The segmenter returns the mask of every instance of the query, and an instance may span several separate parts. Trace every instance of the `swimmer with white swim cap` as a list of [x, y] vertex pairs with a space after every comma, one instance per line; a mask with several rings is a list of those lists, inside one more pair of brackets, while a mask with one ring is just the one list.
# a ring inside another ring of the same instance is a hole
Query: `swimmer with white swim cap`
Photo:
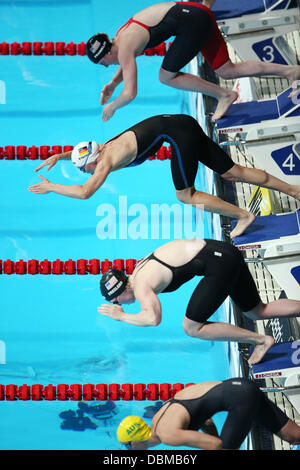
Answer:
[[[238, 377], [223, 381], [205, 382], [189, 386], [177, 393], [158, 410], [152, 419], [151, 427], [141, 418], [137, 416], [128, 416], [121, 421], [117, 430], [117, 438], [127, 449], [144, 450], [162, 444], [173, 446], [184, 446], [209, 450], [238, 450], [254, 424], [259, 424], [264, 426], [272, 433], [292, 444], [300, 444], [300, 427], [283, 413], [257, 386], [253, 381]], [[211, 417], [221, 411], [229, 411], [219, 436]], [[204, 432], [197, 432], [200, 428]]]
[[73, 163], [80, 171], [85, 172], [86, 166], [96, 161], [99, 155], [99, 144], [96, 142], [81, 142], [75, 146], [72, 152], [71, 157]]
[[255, 219], [254, 214], [214, 196], [195, 189], [195, 181], [199, 162], [219, 174], [223, 178], [233, 182], [241, 181], [280, 191], [300, 201], [300, 185], [291, 185], [280, 180], [260, 169], [244, 167], [233, 162], [226, 152], [205, 134], [199, 124], [193, 117], [183, 114], [174, 115], [157, 115], [144, 120], [132, 126], [103, 144], [99, 145], [95, 142], [84, 142], [77, 145], [74, 150], [60, 154], [53, 155], [40, 164], [36, 171], [48, 166], [49, 171], [59, 160], [72, 158], [73, 163], [82, 171], [93, 175], [83, 184], [69, 185], [55, 184], [41, 176], [43, 182], [32, 185], [27, 189], [36, 194], [44, 194], [51, 192], [78, 199], [88, 199], [102, 186], [111, 172], [139, 165], [155, 154], [164, 142], [169, 142], [171, 151], [171, 171], [177, 199], [182, 202], [205, 210], [237, 219], [237, 225], [231, 233], [231, 237], [240, 236]]
[[[250, 365], [260, 362], [266, 353], [275, 343], [274, 338], [241, 328], [233, 324], [211, 321], [207, 321], [229, 296], [246, 316], [253, 320], [260, 320], [281, 317], [300, 317], [300, 300], [281, 299], [265, 304], [261, 300], [255, 283], [240, 251], [229, 243], [207, 239], [185, 239], [172, 241], [161, 246], [137, 264], [132, 274], [128, 277], [120, 270], [110, 269], [103, 275], [100, 281], [100, 290], [103, 297], [112, 304], [105, 304], [98, 308], [98, 312], [115, 320], [142, 327], [159, 325], [162, 318], [161, 304], [158, 295], [176, 290], [196, 276], [202, 277], [190, 298], [183, 321], [183, 327], [187, 335], [200, 339], [214, 341], [231, 341], [251, 344], [255, 346], [249, 361]], [[141, 304], [141, 311], [136, 314], [126, 314], [120, 304], [133, 304], [136, 300]]]

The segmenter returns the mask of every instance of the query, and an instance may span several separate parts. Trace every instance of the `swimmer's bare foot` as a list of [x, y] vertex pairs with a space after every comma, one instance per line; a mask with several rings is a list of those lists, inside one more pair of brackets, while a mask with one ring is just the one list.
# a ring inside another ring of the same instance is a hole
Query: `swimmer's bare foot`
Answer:
[[249, 365], [252, 365], [257, 363], [261, 361], [268, 350], [274, 345], [275, 341], [274, 337], [268, 336], [262, 336], [261, 342], [256, 345], [251, 356], [250, 357], [248, 361]]
[[299, 103], [300, 93], [300, 88], [296, 89], [294, 89], [294, 91], [289, 94], [288, 98], [290, 98], [292, 100], [293, 104], [297, 104]]
[[299, 79], [300, 79], [300, 66], [298, 65], [290, 65], [292, 66], [288, 66], [286, 75], [285, 75], [288, 80], [289, 80], [291, 84], [295, 81]]
[[225, 115], [228, 109], [234, 101], [238, 98], [238, 94], [234, 91], [230, 90], [224, 90], [224, 95], [219, 98], [217, 107], [212, 117], [212, 121], [214, 122], [218, 119], [219, 119], [224, 115]]
[[256, 217], [253, 213], [249, 212], [245, 212], [245, 215], [244, 215], [238, 219], [238, 223], [237, 224], [230, 234], [230, 238], [232, 239], [243, 234], [246, 229], [255, 221]]
[[297, 200], [300, 201], [300, 186], [296, 185], [298, 186], [294, 186], [294, 190], [292, 195], [291, 193], [292, 197], [293, 197]]

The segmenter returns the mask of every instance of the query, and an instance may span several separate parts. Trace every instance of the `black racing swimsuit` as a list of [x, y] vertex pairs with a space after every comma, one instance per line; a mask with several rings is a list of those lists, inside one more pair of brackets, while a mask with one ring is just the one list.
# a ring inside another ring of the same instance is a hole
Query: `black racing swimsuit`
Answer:
[[201, 323], [205, 322], [221, 305], [228, 296], [245, 312], [250, 311], [259, 304], [260, 298], [256, 286], [242, 255], [238, 249], [228, 243], [213, 240], [205, 239], [206, 245], [194, 258], [184, 265], [176, 267], [169, 265], [156, 257], [153, 253], [139, 263], [136, 273], [140, 269], [150, 260], [154, 260], [165, 266], [172, 271], [173, 277], [169, 285], [164, 289], [163, 293], [171, 292], [176, 290], [182, 285], [190, 280], [195, 276], [203, 276], [194, 291], [189, 301], [186, 312], [186, 317], [194, 321]]
[[173, 398], [167, 401], [168, 404], [156, 423], [156, 427], [167, 410], [173, 403], [177, 403], [183, 406], [188, 412], [190, 416], [189, 430], [198, 430], [202, 428], [206, 420], [210, 418], [215, 414], [222, 411], [228, 411], [228, 415], [221, 432], [220, 437], [222, 441], [223, 449], [238, 449], [246, 437], [254, 423], [258, 423], [264, 426], [270, 431], [275, 434], [279, 432], [289, 419], [273, 402], [271, 402], [267, 397], [256, 385], [254, 382], [244, 378], [233, 378], [222, 382], [212, 388], [206, 393], [200, 397], [192, 399], [177, 399]]
[[126, 132], [133, 131], [136, 137], [138, 150], [136, 159], [127, 166], [130, 167], [142, 164], [146, 160], [157, 152], [164, 142], [170, 143], [172, 153], [171, 164], [172, 177], [176, 190], [181, 190], [186, 188], [193, 187], [198, 168], [199, 161], [200, 162], [219, 174], [223, 174], [233, 167], [234, 163], [226, 153], [204, 133], [202, 129], [196, 120], [190, 116], [183, 114], [178, 114], [174, 115], [160, 115], [154, 116], [140, 122], [118, 135], [108, 141], [109, 142], [117, 138]]
[[[173, 36], [176, 36], [184, 31], [185, 22], [186, 22], [189, 33], [197, 33], [197, 37], [201, 38], [200, 44], [204, 45], [212, 30], [212, 23], [210, 15], [203, 7], [202, 5], [197, 5], [196, 2], [192, 5], [192, 1], [188, 5], [178, 1], [166, 14], [160, 22], [154, 26], [147, 26], [150, 35], [150, 39], [145, 48], [146, 49], [154, 48], [168, 39]], [[197, 16], [196, 20], [194, 20], [196, 14]], [[201, 46], [197, 49], [200, 50]]]
[[186, 2], [178, 2], [172, 7], [168, 11], [159, 23], [153, 26], [149, 26], [131, 17], [117, 32], [117, 36], [122, 29], [127, 28], [130, 24], [135, 23], [145, 28], [149, 33], [150, 37], [145, 49], [149, 49], [157, 46], [168, 39], [172, 36], [173, 40], [168, 45], [161, 68], [169, 72], [174, 73], [178, 72], [184, 67], [200, 52], [213, 69], [217, 69], [230, 60], [226, 44], [217, 24], [214, 14], [210, 9], [199, 3]]
[[203, 9], [202, 5], [178, 3], [170, 9], [160, 23], [149, 28], [150, 39], [145, 49], [154, 48], [174, 35], [174, 39], [166, 52], [162, 65], [163, 70], [175, 73], [180, 70], [185, 66], [196, 56], [198, 52], [202, 50], [209, 40], [216, 40], [211, 34], [213, 30], [213, 23], [209, 13]]

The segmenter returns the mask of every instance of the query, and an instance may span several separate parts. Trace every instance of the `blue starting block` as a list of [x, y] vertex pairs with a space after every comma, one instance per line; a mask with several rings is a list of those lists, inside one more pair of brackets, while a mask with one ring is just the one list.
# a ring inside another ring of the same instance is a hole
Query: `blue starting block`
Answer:
[[282, 10], [290, 10], [297, 7], [297, 0], [252, 0], [251, 2], [243, 0], [238, 2], [232, 2], [232, 0], [219, 0], [213, 5], [212, 10], [218, 22], [219, 21], [229, 19], [238, 18], [242, 17], [246, 15], [255, 15], [259, 13], [263, 13], [267, 11], [278, 11], [283, 14]]
[[241, 138], [234, 144], [239, 146], [241, 141], [247, 150], [251, 153], [256, 162], [256, 166], [265, 170], [269, 173], [290, 184], [299, 184], [300, 170], [300, 96], [293, 100], [288, 97], [293, 88], [289, 88], [277, 96], [276, 99], [258, 100], [250, 102], [233, 104], [229, 109], [226, 115], [217, 121], [217, 132], [220, 134], [238, 134]]
[[218, 0], [212, 8], [218, 23], [219, 28], [224, 34], [227, 40], [232, 46], [242, 60], [258, 60], [283, 64], [297, 64], [297, 59], [295, 54], [288, 44], [283, 35], [298, 29], [299, 13], [299, 9], [297, 5], [297, 0], [258, 0], [233, 2], [230, 0]]
[[[296, 300], [300, 300], [300, 208], [295, 212], [258, 217], [251, 226], [247, 229], [243, 235], [234, 238], [234, 245], [241, 250], [255, 250], [258, 254], [258, 258], [248, 259], [245, 261], [252, 262], [262, 262], [280, 286], [285, 292], [288, 298]], [[232, 221], [232, 229], [236, 225], [236, 221]]]
[[262, 391], [280, 391], [285, 394], [298, 413], [300, 413], [300, 340], [290, 342], [284, 342], [275, 344], [265, 355], [261, 362], [252, 366], [252, 375], [255, 380], [260, 379], [275, 379], [279, 385], [274, 387], [268, 387]]
[[[217, 120], [217, 130], [219, 134], [238, 133], [245, 133], [250, 141], [280, 135], [284, 132], [289, 131], [294, 133], [299, 131], [300, 99], [294, 100], [287, 97], [294, 90], [290, 88], [281, 93], [274, 99], [261, 100], [243, 103], [232, 104], [229, 108], [225, 116]], [[284, 130], [282, 126], [293, 126], [288, 129]]]

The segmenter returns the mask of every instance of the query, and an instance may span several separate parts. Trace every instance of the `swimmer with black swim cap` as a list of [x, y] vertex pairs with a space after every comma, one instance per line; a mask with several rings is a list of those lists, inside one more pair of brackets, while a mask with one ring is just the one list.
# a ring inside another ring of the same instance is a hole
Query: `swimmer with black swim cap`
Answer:
[[[102, 277], [100, 283], [100, 290], [103, 297], [108, 301], [113, 303], [118, 304], [117, 298], [123, 294], [128, 284], [128, 278], [123, 271], [118, 270], [114, 269], [109, 269]], [[122, 303], [126, 303], [126, 299], [123, 295], [122, 299]]]
[[[159, 73], [159, 79], [162, 83], [177, 89], [199, 92], [214, 97], [218, 101], [216, 109], [212, 118], [214, 121], [222, 117], [238, 96], [236, 92], [219, 86], [215, 83], [209, 82], [196, 75], [180, 71], [200, 52], [205, 59], [220, 77], [224, 79], [232, 79], [248, 76], [274, 75], [287, 78], [291, 84], [300, 78], [300, 65], [285, 65], [260, 61], [250, 61], [234, 63], [230, 60], [226, 43], [219, 29], [213, 13], [206, 5], [194, 2], [164, 2], [150, 6], [137, 13], [118, 29], [114, 38], [111, 41], [105, 33], [97, 34], [87, 41], [87, 55], [93, 63], [105, 66], [118, 64], [119, 68], [109, 83], [102, 88], [100, 105], [105, 105], [102, 115], [102, 121], [108, 121], [116, 111], [133, 101], [137, 95], [137, 67], [136, 58], [147, 49], [155, 47], [172, 37], [174, 37], [166, 52]], [[123, 90], [117, 98], [108, 103], [116, 88], [123, 81]]]
[[[119, 321], [138, 326], [159, 326], [162, 316], [162, 310], [158, 295], [162, 293], [173, 292], [196, 276], [202, 276], [189, 301], [183, 323], [183, 327], [187, 335], [201, 339], [213, 341], [233, 341], [251, 344], [255, 346], [249, 361], [250, 365], [260, 362], [266, 353], [275, 341], [273, 337], [259, 334], [231, 324], [207, 321], [229, 296], [246, 316], [254, 320], [270, 319], [280, 317], [300, 317], [300, 301], [296, 300], [282, 299], [265, 304], [261, 300], [255, 283], [240, 251], [232, 245], [224, 242], [206, 239], [184, 239], [170, 242], [160, 247], [137, 264], [132, 274], [127, 277], [122, 271], [111, 269], [106, 272], [101, 279], [100, 286], [101, 293], [105, 299], [115, 305], [105, 304], [98, 308], [99, 313]], [[136, 314], [126, 314], [121, 305], [134, 303], [136, 299], [141, 305], [141, 311]]]
[[88, 40], [86, 47], [87, 56], [88, 56], [91, 61], [97, 64], [104, 56], [110, 52], [112, 46], [112, 42], [111, 42], [106, 34], [101, 33], [97, 33], [92, 37]]

